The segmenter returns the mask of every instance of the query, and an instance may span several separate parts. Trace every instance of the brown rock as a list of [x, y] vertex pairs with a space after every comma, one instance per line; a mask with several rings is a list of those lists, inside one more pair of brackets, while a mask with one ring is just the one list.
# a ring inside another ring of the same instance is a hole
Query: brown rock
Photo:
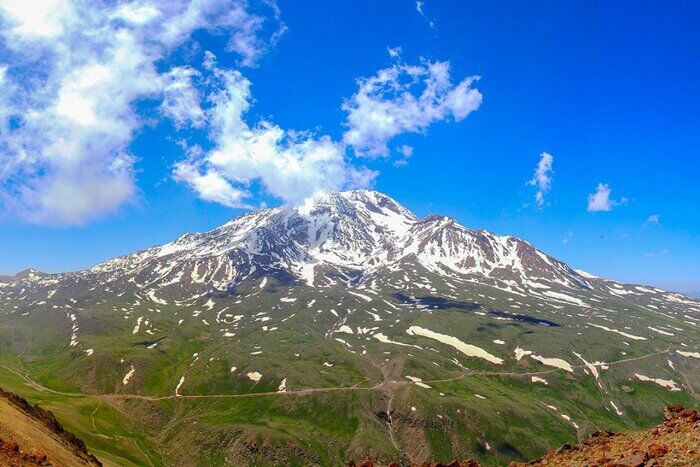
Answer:
[[645, 464], [648, 459], [647, 453], [636, 453], [629, 456], [619, 459], [608, 464], [609, 467], [641, 467]]

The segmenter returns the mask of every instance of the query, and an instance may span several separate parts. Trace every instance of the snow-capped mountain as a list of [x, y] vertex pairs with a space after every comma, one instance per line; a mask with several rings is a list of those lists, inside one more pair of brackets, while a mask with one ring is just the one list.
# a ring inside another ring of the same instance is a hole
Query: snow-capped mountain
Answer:
[[[245, 280], [272, 275], [285, 282], [321, 288], [343, 281], [356, 286], [364, 282], [382, 280], [393, 271], [405, 269], [407, 264], [447, 278], [451, 277], [538, 296], [562, 299], [561, 291], [596, 291], [632, 299], [640, 295], [666, 293], [658, 289], [621, 284], [578, 271], [537, 249], [528, 242], [512, 236], [501, 236], [487, 231], [468, 229], [451, 218], [433, 215], [420, 219], [391, 198], [375, 191], [356, 190], [328, 194], [299, 207], [281, 207], [248, 213], [212, 231], [185, 235], [170, 243], [109, 260], [85, 271], [54, 275], [43, 275], [36, 272], [19, 275], [13, 281], [49, 284], [87, 284], [115, 288], [127, 285], [135, 287], [156, 302], [164, 302], [163, 296], [178, 299], [202, 296], [212, 290], [228, 290]], [[669, 294], [682, 301], [687, 299], [676, 294]]]
[[[115, 258], [84, 271], [46, 275], [34, 270], [0, 278], [0, 360], [21, 363], [29, 369], [10, 373], [59, 382], [55, 390], [74, 399], [78, 389], [95, 397], [134, 399], [142, 402], [122, 404], [128, 416], [143, 423], [165, 418], [178, 436], [189, 436], [192, 425], [198, 430], [195, 447], [207, 436], [221, 440], [220, 420], [231, 419], [236, 434], [248, 419], [264, 423], [269, 413], [287, 414], [264, 426], [263, 438], [282, 425], [281, 436], [258, 439], [281, 439], [289, 447], [290, 433], [307, 432], [308, 420], [300, 425], [300, 415], [336, 411], [332, 420], [355, 419], [342, 433], [367, 433], [373, 440], [385, 433], [384, 446], [413, 445], [429, 432], [459, 442], [459, 432], [483, 436], [482, 426], [507, 434], [519, 423], [512, 442], [524, 449], [533, 437], [520, 439], [545, 422], [571, 434], [599, 429], [602, 419], [625, 426], [656, 415], [658, 403], [670, 401], [694, 402], [700, 387], [698, 380], [700, 301], [651, 287], [625, 284], [578, 271], [520, 239], [467, 228], [450, 218], [433, 215], [420, 219], [387, 196], [369, 190], [327, 194], [300, 207], [284, 207], [251, 212], [209, 232], [184, 235], [171, 243]], [[333, 427], [331, 451], [357, 438], [339, 438]], [[474, 449], [471, 436], [458, 452]], [[161, 403], [156, 412], [143, 409]]]

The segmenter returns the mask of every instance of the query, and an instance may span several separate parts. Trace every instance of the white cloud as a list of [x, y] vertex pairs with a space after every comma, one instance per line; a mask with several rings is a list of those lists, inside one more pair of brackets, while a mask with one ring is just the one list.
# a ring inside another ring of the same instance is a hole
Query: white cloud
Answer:
[[645, 222], [644, 226], [651, 225], [659, 225], [660, 223], [660, 215], [658, 214], [654, 214], [649, 216]]
[[348, 113], [347, 120], [348, 129], [344, 135], [344, 142], [353, 148], [357, 155], [370, 157], [389, 156], [388, 142], [399, 134], [424, 132], [434, 122], [448, 120], [460, 121], [480, 106], [483, 98], [481, 93], [471, 85], [479, 78], [474, 76], [465, 79], [455, 85], [451, 82], [449, 62], [424, 62], [420, 65], [397, 64], [381, 70], [373, 77], [358, 79], [359, 90], [343, 104], [343, 109]]
[[417, 0], [415, 4], [416, 10], [421, 17], [425, 20], [427, 24], [431, 29], [435, 29], [435, 24], [434, 20], [429, 19], [424, 10], [424, 8], [425, 2], [421, 0]]
[[205, 122], [205, 115], [200, 106], [201, 97], [199, 90], [193, 85], [193, 80], [198, 78], [200, 74], [197, 70], [187, 66], [176, 67], [164, 74], [163, 101], [161, 104], [161, 111], [164, 115], [172, 120], [177, 128], [183, 128], [189, 126], [200, 128], [204, 126]]
[[387, 48], [387, 52], [391, 58], [399, 58], [401, 54], [402, 50], [402, 47], [398, 46], [397, 47], [391, 48]]
[[538, 187], [535, 197], [538, 206], [543, 206], [545, 202], [544, 195], [550, 191], [553, 180], [552, 176], [553, 172], [552, 166], [553, 164], [553, 156], [546, 152], [541, 152], [540, 159], [536, 168], [532, 179], [528, 181], [528, 184]]
[[[244, 118], [252, 99], [249, 81], [236, 70], [218, 68], [213, 56], [209, 54], [207, 66], [212, 73], [211, 83], [215, 83], [206, 99], [212, 105], [206, 109], [208, 136], [212, 144], [212, 150], [197, 154], [176, 165], [174, 174], [177, 179], [187, 183], [205, 200], [218, 202], [233, 207], [247, 207], [244, 202], [251, 184], [258, 183], [271, 195], [287, 203], [300, 204], [306, 199], [325, 191], [369, 186], [376, 173], [363, 168], [357, 168], [346, 162], [344, 145], [334, 141], [328, 136], [317, 136], [310, 133], [285, 130], [270, 122], [262, 120], [251, 127]], [[205, 180], [213, 181], [213, 186], [205, 186]]]
[[174, 176], [177, 180], [187, 183], [191, 188], [198, 193], [200, 198], [204, 200], [213, 202], [230, 207], [248, 207], [243, 200], [249, 196], [245, 191], [234, 188], [223, 176], [216, 172], [211, 170], [202, 174], [197, 164], [187, 161], [182, 161], [175, 164]]
[[646, 254], [647, 257], [656, 258], [665, 256], [671, 251], [667, 248], [661, 251], [657, 252], [651, 252]]
[[[328, 136], [306, 131], [285, 130], [267, 119], [252, 124], [246, 120], [252, 102], [251, 83], [237, 70], [218, 67], [214, 55], [207, 52], [204, 67], [210, 74], [207, 83], [207, 91], [201, 101], [206, 118], [206, 130], [211, 149], [190, 154], [186, 160], [177, 164], [173, 173], [176, 179], [189, 185], [204, 199], [235, 207], [246, 207], [245, 199], [249, 197], [251, 186], [261, 186], [268, 194], [289, 204], [301, 204], [309, 198], [326, 191], [366, 187], [372, 184], [377, 172], [350, 164], [347, 145], [352, 144], [356, 151], [368, 155], [382, 154], [390, 138], [409, 131], [424, 131], [433, 121], [451, 118], [459, 121], [479, 105], [482, 96], [470, 87], [472, 77], [455, 86], [449, 80], [449, 65], [445, 62], [428, 63], [415, 67], [402, 65], [379, 71], [378, 76], [358, 82], [361, 89], [343, 107], [349, 112], [348, 129], [342, 142]], [[370, 100], [400, 120], [390, 128], [385, 127], [378, 132], [371, 122], [361, 121], [369, 111], [364, 107]], [[395, 165], [404, 165], [413, 152], [413, 147], [404, 144], [396, 148], [401, 157]], [[395, 85], [403, 88], [403, 95], [394, 99], [384, 94], [384, 90]], [[410, 93], [411, 87], [419, 82], [426, 88], [418, 98]], [[216, 182], [205, 190], [202, 183], [205, 178]], [[414, 83], [400, 84], [399, 79], [410, 76]], [[386, 75], [393, 76], [384, 81]]]
[[412, 146], [406, 145], [402, 145], [397, 148], [397, 152], [402, 156], [394, 162], [394, 167], [402, 167], [408, 164], [408, 160], [412, 157], [414, 150]]
[[0, 3], [0, 42], [2, 62], [10, 64], [3, 73], [3, 92], [0, 98], [0, 195], [5, 216], [18, 216], [32, 222], [56, 224], [78, 224], [116, 209], [135, 195], [134, 174], [135, 158], [128, 149], [145, 120], [141, 112], [144, 101], [164, 99], [161, 110], [178, 125], [202, 126], [203, 117], [187, 106], [196, 99], [188, 82], [195, 76], [187, 66], [161, 72], [158, 67], [175, 49], [189, 41], [194, 31], [206, 30], [213, 34], [228, 36], [230, 49], [239, 53], [243, 64], [254, 64], [265, 49], [262, 18], [247, 12], [243, 0], [158, 1], [154, 0], [137, 0], [130, 2], [90, 2], [86, 0], [5, 0]]
[[[271, 21], [248, 11], [245, 0], [139, 0], [95, 3], [86, 0], [0, 1], [0, 143], [0, 201], [5, 215], [43, 224], [80, 224], [115, 210], [136, 198], [135, 164], [138, 158], [129, 150], [137, 134], [159, 117], [168, 118], [192, 140], [184, 158], [173, 166], [172, 177], [194, 190], [202, 199], [232, 207], [248, 207], [252, 191], [260, 187], [270, 195], [287, 203], [297, 203], [324, 191], [370, 186], [378, 173], [350, 162], [348, 146], [357, 154], [372, 157], [389, 155], [389, 142], [400, 134], [425, 132], [433, 122], [463, 119], [481, 105], [482, 94], [472, 87], [478, 76], [452, 83], [449, 62], [422, 62], [416, 66], [398, 63], [358, 82], [359, 90], [342, 105], [347, 114], [347, 130], [341, 140], [311, 132], [285, 129], [267, 120], [254, 120], [249, 114], [252, 99], [250, 82], [237, 70], [218, 66], [212, 53], [201, 57], [186, 51], [194, 48], [193, 33], [204, 31], [224, 38], [228, 50], [238, 53], [238, 66], [254, 66], [285, 31], [277, 6], [270, 0], [261, 2], [273, 12]], [[413, 149], [405, 144], [397, 149], [405, 164]], [[400, 48], [389, 50], [399, 62]]]
[[589, 194], [587, 210], [590, 212], [605, 211], [611, 211], [614, 207], [627, 202], [627, 198], [623, 198], [618, 201], [611, 199], [610, 196], [612, 191], [608, 184], [599, 183], [597, 187], [596, 192]]

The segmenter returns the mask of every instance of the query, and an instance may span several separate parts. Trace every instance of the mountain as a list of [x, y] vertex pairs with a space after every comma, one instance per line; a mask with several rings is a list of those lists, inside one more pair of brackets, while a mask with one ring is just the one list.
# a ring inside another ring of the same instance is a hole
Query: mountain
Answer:
[[[651, 426], [657, 421], [657, 408], [664, 403], [697, 405], [700, 388], [700, 301], [676, 293], [597, 277], [571, 267], [518, 238], [470, 229], [447, 217], [433, 215], [420, 219], [389, 197], [371, 190], [327, 194], [297, 208], [283, 207], [249, 213], [209, 232], [184, 235], [170, 243], [112, 259], [85, 271], [0, 279], [0, 373], [18, 379], [16, 390], [30, 399], [54, 390], [57, 404], [100, 407], [85, 423], [74, 425], [81, 438], [122, 462], [255, 465], [328, 465], [359, 458], [411, 461], [475, 458], [485, 466], [538, 457], [549, 449], [599, 429], [623, 429]], [[131, 438], [137, 448], [107, 448], [99, 435]], [[89, 427], [96, 421], [110, 427], [99, 432]]]

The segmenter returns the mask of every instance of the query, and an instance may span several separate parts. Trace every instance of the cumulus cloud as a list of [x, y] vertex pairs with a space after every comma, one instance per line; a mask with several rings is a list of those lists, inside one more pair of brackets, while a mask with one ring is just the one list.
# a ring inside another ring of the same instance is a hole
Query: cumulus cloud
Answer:
[[207, 135], [213, 147], [208, 151], [198, 151], [175, 165], [174, 176], [194, 189], [202, 199], [216, 202], [233, 207], [246, 207], [245, 198], [249, 197], [248, 189], [251, 184], [258, 183], [271, 195], [288, 203], [300, 204], [306, 199], [322, 192], [341, 189], [365, 187], [370, 185], [376, 173], [362, 167], [356, 168], [347, 162], [343, 145], [326, 135], [319, 136], [309, 132], [300, 132], [283, 129], [271, 122], [262, 119], [252, 126], [245, 119], [251, 103], [251, 83], [237, 70], [218, 67], [214, 56], [209, 52], [205, 66], [211, 73], [208, 93], [202, 104], [210, 104], [205, 110], [207, 117]]
[[589, 193], [587, 209], [589, 212], [606, 211], [611, 211], [616, 206], [623, 204], [627, 201], [624, 197], [618, 201], [611, 199], [611, 189], [608, 184], [599, 183], [595, 192], [590, 194]]
[[528, 184], [537, 187], [537, 191], [535, 197], [538, 206], [542, 207], [545, 202], [544, 195], [550, 191], [553, 180], [552, 176], [553, 172], [552, 166], [553, 164], [553, 156], [546, 152], [541, 152], [540, 159], [536, 168], [532, 179], [528, 181]]
[[390, 153], [388, 143], [399, 134], [424, 132], [432, 123], [448, 120], [461, 121], [481, 105], [483, 97], [479, 90], [471, 86], [480, 78], [472, 75], [456, 84], [451, 81], [449, 61], [424, 61], [418, 65], [397, 64], [380, 70], [376, 75], [368, 78], [362, 78], [357, 81], [359, 89], [353, 96], [345, 101], [342, 107], [347, 113], [347, 130], [342, 138], [346, 144], [352, 147], [357, 155], [369, 157], [386, 156]]
[[[264, 19], [246, 11], [246, 3], [241, 0], [160, 1], [140, 0], [129, 2], [89, 2], [85, 0], [7, 0], [0, 3], [0, 61], [3, 92], [0, 98], [0, 195], [5, 214], [17, 215], [32, 222], [56, 224], [79, 224], [115, 209], [135, 196], [134, 165], [136, 158], [128, 149], [145, 122], [140, 108], [148, 102], [162, 100], [161, 111], [179, 126], [203, 126], [203, 116], [190, 104], [197, 99], [190, 82], [197, 77], [195, 71], [185, 66], [161, 71], [159, 64], [179, 47], [188, 42], [195, 31], [202, 30], [227, 36], [229, 49], [239, 54], [241, 64], [253, 65], [264, 51]], [[271, 34], [275, 38], [280, 29], [276, 27]]]
[[397, 152], [400, 154], [400, 158], [395, 161], [394, 164], [395, 167], [401, 167], [407, 165], [410, 157], [412, 157], [414, 150], [412, 146], [406, 145], [402, 145], [397, 148]]
[[[482, 94], [472, 86], [478, 76], [452, 83], [449, 62], [422, 60], [417, 66], [398, 63], [358, 82], [358, 91], [342, 105], [348, 117], [343, 138], [283, 128], [266, 119], [257, 119], [249, 112], [253, 99], [250, 82], [241, 72], [241, 67], [254, 66], [285, 31], [277, 6], [270, 0], [260, 1], [268, 16], [252, 11], [246, 0], [138, 0], [96, 3], [85, 0], [7, 0], [0, 2], [0, 182], [0, 203], [5, 214], [44, 224], [80, 224], [117, 209], [137, 196], [135, 169], [138, 157], [130, 151], [133, 141], [146, 126], [167, 119], [184, 142], [185, 154], [172, 167], [172, 177], [195, 191], [201, 199], [227, 206], [249, 208], [253, 189], [260, 187], [268, 194], [286, 203], [302, 203], [305, 199], [325, 191], [371, 186], [376, 175], [351, 156], [389, 156], [389, 142], [400, 134], [425, 132], [434, 121], [460, 121], [481, 105]], [[192, 35], [196, 32], [219, 36], [237, 59], [236, 68], [219, 66], [213, 53], [199, 53]], [[399, 165], [411, 157], [411, 146], [398, 146]], [[395, 60], [400, 62], [400, 48], [388, 50]]]
[[[245, 207], [251, 185], [260, 186], [269, 194], [289, 204], [301, 204], [307, 199], [327, 191], [366, 187], [371, 185], [378, 173], [350, 162], [348, 147], [352, 147], [355, 153], [370, 156], [389, 155], [388, 143], [391, 138], [407, 132], [424, 131], [432, 122], [449, 118], [460, 120], [477, 107], [482, 95], [470, 87], [472, 77], [457, 85], [450, 82], [448, 62], [425, 63], [419, 66], [398, 65], [380, 71], [375, 77], [358, 80], [360, 90], [342, 106], [348, 112], [347, 129], [341, 141], [311, 132], [285, 129], [265, 119], [250, 124], [248, 116], [252, 100], [251, 82], [237, 70], [219, 67], [213, 54], [208, 51], [204, 66], [210, 73], [201, 101], [206, 119], [206, 133], [212, 148], [192, 154], [175, 166], [174, 177], [195, 189], [201, 198], [234, 207]], [[405, 144], [395, 149], [399, 156], [395, 166], [405, 165], [414, 148]], [[385, 114], [378, 119], [391, 122], [378, 129], [376, 116], [379, 109]], [[424, 88], [418, 97], [411, 93], [416, 84], [422, 84]], [[204, 189], [203, 182], [206, 178], [216, 182]], [[402, 95], [387, 95], [391, 87]], [[401, 83], [401, 78], [411, 78], [412, 83]]]

